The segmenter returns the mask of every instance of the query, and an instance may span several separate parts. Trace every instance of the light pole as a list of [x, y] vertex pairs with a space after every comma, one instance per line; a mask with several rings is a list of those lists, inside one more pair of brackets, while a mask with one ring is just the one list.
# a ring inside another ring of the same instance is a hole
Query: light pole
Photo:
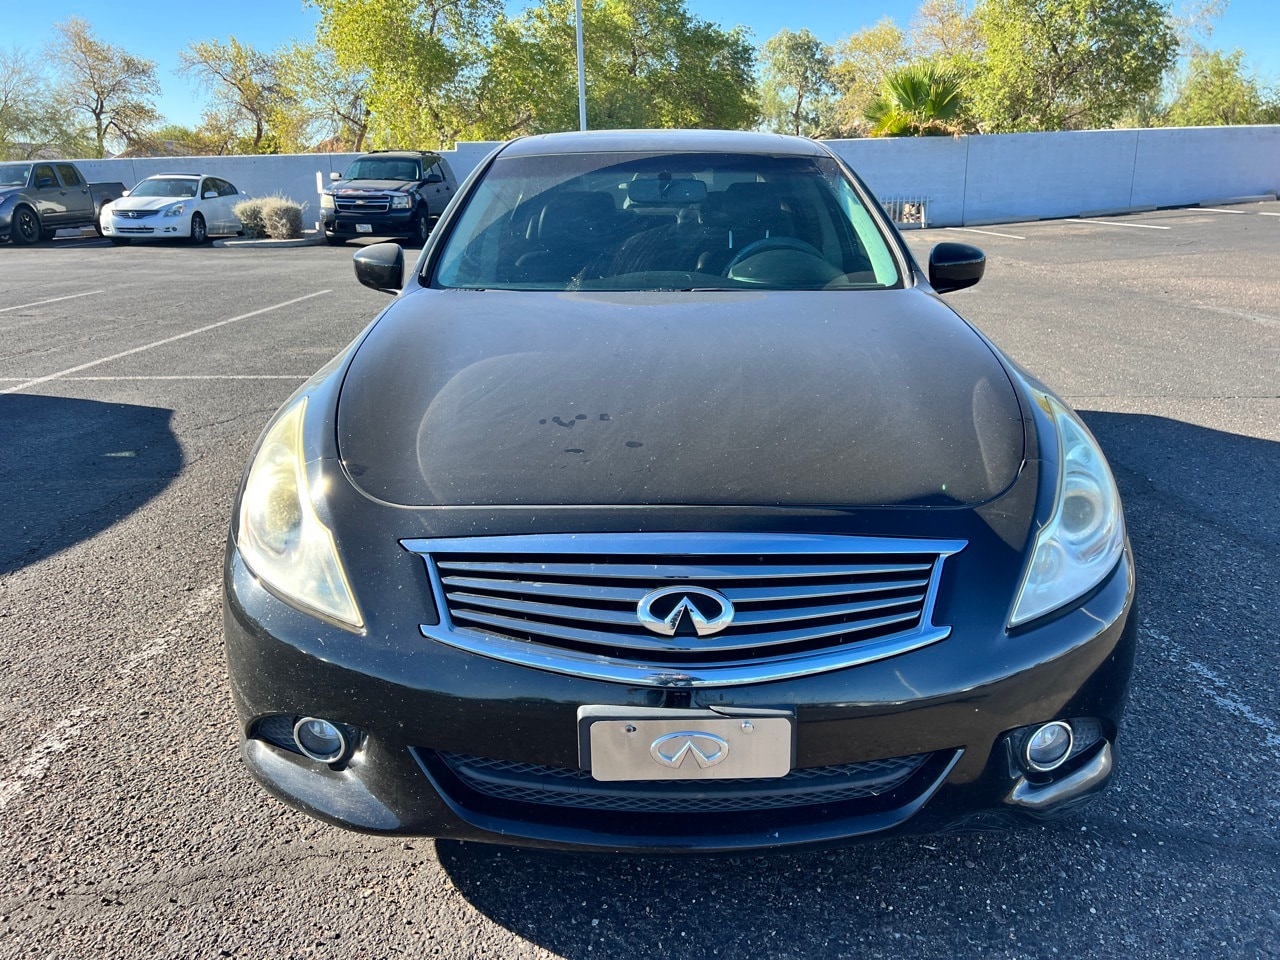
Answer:
[[585, 88], [584, 53], [582, 0], [576, 0], [576, 23], [577, 57], [578, 90], [580, 131], [587, 131]]

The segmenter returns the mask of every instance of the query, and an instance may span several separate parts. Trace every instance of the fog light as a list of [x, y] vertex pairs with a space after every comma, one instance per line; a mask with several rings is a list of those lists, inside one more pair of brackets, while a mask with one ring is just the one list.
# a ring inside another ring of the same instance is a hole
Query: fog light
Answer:
[[1073, 734], [1071, 726], [1063, 721], [1054, 721], [1042, 725], [1033, 731], [1025, 742], [1023, 758], [1028, 768], [1037, 772], [1049, 772], [1060, 766], [1070, 755], [1073, 743]]
[[347, 747], [347, 741], [341, 729], [329, 721], [311, 717], [303, 717], [297, 721], [293, 729], [294, 739], [300, 751], [306, 756], [319, 762], [330, 763], [342, 757]]

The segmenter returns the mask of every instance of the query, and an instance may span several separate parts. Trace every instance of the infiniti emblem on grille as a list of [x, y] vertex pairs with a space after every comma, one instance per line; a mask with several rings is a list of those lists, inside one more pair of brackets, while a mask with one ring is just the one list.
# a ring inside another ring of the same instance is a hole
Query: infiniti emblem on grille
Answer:
[[686, 616], [699, 637], [706, 637], [721, 631], [730, 625], [734, 616], [734, 607], [729, 599], [717, 591], [695, 586], [675, 586], [655, 590], [645, 595], [637, 604], [637, 616], [641, 624], [651, 631], [666, 636], [674, 636]]
[[660, 764], [675, 769], [680, 769], [691, 756], [699, 769], [704, 769], [717, 765], [727, 758], [730, 744], [720, 737], [708, 733], [692, 731], [669, 733], [657, 739], [650, 745], [650, 753], [653, 759]]

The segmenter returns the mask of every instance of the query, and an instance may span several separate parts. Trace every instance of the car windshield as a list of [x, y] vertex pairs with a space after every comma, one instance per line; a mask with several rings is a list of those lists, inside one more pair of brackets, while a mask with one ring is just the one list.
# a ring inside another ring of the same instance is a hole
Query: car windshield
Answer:
[[418, 161], [407, 158], [382, 157], [357, 159], [348, 169], [344, 179], [414, 181], [420, 179]]
[[131, 191], [130, 196], [139, 197], [191, 198], [196, 196], [197, 182], [196, 178], [176, 178], [152, 177], [141, 182]]
[[901, 285], [899, 270], [886, 241], [842, 168], [832, 157], [735, 154], [673, 154], [593, 153], [497, 158], [473, 190], [440, 255], [433, 284], [445, 288], [528, 290], [607, 290], [630, 291], [713, 289], [880, 289]]
[[31, 164], [0, 164], [0, 187], [26, 186], [31, 170]]

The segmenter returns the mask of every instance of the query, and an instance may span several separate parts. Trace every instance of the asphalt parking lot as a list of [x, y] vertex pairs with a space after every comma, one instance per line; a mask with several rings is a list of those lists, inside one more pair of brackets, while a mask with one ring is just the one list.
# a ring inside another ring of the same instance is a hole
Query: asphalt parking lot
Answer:
[[1166, 211], [1095, 221], [1055, 221], [907, 234], [922, 262], [931, 243], [959, 239], [987, 250], [988, 278], [949, 302], [1077, 407], [1105, 446], [1121, 487], [1141, 578], [1141, 644], [1116, 787], [1076, 819], [994, 833], [880, 840], [834, 851], [742, 858], [655, 860], [560, 856], [466, 844], [356, 836], [305, 818], [264, 795], [241, 768], [222, 658], [218, 581], [230, 505], [249, 449], [269, 414], [387, 302], [353, 280], [349, 248], [217, 249], [62, 240], [35, 248], [0, 247], [0, 735], [8, 753], [0, 778], [0, 958], [381, 957], [748, 958], [1280, 957], [1280, 703], [1276, 680], [1280, 598], [1280, 203]]

